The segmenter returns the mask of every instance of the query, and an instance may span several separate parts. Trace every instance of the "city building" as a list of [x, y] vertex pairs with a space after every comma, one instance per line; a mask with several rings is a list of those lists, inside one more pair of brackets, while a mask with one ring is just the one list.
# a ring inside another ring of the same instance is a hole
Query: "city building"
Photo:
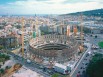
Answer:
[[54, 68], [55, 71], [60, 73], [63, 74], [68, 74], [69, 73], [67, 69], [67, 66], [57, 63], [55, 63]]

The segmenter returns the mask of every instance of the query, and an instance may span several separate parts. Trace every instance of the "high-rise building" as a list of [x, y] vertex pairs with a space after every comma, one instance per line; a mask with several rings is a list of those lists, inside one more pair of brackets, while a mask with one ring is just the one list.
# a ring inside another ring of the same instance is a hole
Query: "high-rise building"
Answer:
[[68, 24], [67, 29], [67, 36], [70, 36], [70, 26]]

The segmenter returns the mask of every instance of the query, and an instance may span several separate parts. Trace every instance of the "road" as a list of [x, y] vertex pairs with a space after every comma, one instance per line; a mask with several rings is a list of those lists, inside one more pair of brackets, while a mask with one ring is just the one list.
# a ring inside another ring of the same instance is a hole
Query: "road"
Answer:
[[35, 62], [27, 63], [27, 60], [21, 57], [19, 57], [19, 56], [12, 53], [8, 53], [13, 57], [14, 57], [14, 61], [16, 61], [16, 62], [21, 64], [30, 69], [44, 76], [45, 77], [50, 77], [50, 75], [42, 70], [40, 69], [39, 68], [40, 65], [39, 65], [36, 63]]
[[[89, 51], [91, 51], [91, 55], [93, 52], [91, 49], [91, 46], [92, 44], [98, 46], [98, 42], [103, 41], [103, 34], [96, 34], [94, 35], [93, 33], [92, 37], [90, 33], [89, 35], [88, 35], [84, 38], [86, 38], [86, 41], [87, 39], [90, 44], [86, 45], [88, 46], [88, 48], [79, 61], [77, 65], [73, 71], [71, 72], [70, 76], [73, 77], [77, 77], [77, 74], [80, 74], [80, 77], [84, 77], [83, 74], [86, 69], [87, 66], [89, 62], [92, 57], [92, 55], [86, 56]], [[95, 35], [97, 35], [97, 38], [95, 38]]]
[[[77, 74], [82, 74], [83, 71], [85, 71], [87, 65], [85, 64], [89, 63], [90, 60], [92, 55], [90, 55], [87, 57], [88, 52], [91, 51], [91, 44], [88, 43], [86, 44], [88, 48], [81, 58], [73, 71], [71, 72], [70, 77], [77, 77]], [[86, 59], [86, 60], [85, 61], [85, 59]]]

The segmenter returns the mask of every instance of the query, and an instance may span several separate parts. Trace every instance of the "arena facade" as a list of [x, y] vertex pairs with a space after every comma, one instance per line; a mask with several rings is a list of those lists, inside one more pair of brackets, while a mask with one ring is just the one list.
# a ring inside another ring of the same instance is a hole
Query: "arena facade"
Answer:
[[42, 35], [42, 36], [31, 39], [29, 43], [29, 52], [32, 58], [38, 58], [43, 60], [41, 61], [46, 60], [51, 61], [55, 61], [60, 63], [61, 62], [65, 62], [72, 59], [77, 51], [78, 50], [78, 46], [79, 46], [77, 41], [76, 40], [73, 36], [59, 35], [54, 34], [51, 34], [47, 35]]

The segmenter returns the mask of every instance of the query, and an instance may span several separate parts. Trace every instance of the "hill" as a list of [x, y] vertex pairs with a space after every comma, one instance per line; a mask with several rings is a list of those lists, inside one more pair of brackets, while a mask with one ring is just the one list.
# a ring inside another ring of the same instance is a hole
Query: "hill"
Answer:
[[95, 9], [97, 10], [92, 10], [79, 12], [66, 14], [62, 15], [62, 16], [69, 15], [80, 15], [81, 14], [87, 16], [92, 16], [103, 17], [103, 9]]

